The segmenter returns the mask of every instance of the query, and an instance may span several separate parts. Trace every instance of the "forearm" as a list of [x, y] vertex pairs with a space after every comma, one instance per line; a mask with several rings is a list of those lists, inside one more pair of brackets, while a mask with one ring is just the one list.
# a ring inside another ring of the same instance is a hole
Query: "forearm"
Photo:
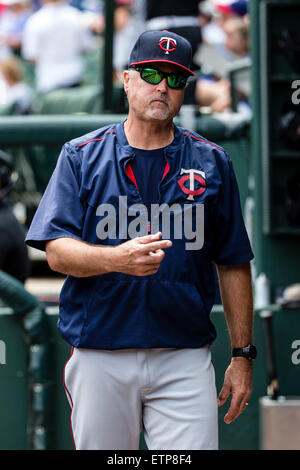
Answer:
[[217, 266], [217, 271], [219, 280], [220, 292], [229, 333], [232, 348], [241, 347], [253, 342], [253, 297], [251, 275], [250, 263], [243, 263], [243, 264], [227, 266]]
[[82, 241], [70, 238], [60, 238], [47, 242], [46, 247], [47, 260], [51, 269], [60, 273], [77, 277], [87, 277], [104, 274], [112, 271], [111, 258], [111, 252], [114, 248], [101, 245], [92, 245]]
[[132, 239], [115, 246], [94, 245], [78, 240], [70, 238], [60, 238], [47, 242], [46, 247], [47, 260], [51, 269], [58, 272], [76, 277], [87, 277], [105, 274], [112, 272], [120, 272], [126, 274], [137, 276], [144, 276], [153, 274], [157, 272], [164, 257], [163, 249], [173, 246], [170, 240], [160, 240], [162, 235], [160, 231], [158, 233]]

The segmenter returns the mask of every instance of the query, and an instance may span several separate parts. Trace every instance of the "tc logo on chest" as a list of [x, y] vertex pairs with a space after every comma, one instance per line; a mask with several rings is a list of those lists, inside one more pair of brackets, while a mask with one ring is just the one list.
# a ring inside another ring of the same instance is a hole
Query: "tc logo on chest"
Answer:
[[[184, 193], [188, 195], [186, 199], [193, 201], [195, 196], [199, 196], [205, 191], [206, 187], [206, 183], [205, 172], [199, 170], [193, 169], [185, 169], [181, 168], [180, 175], [186, 174], [182, 176], [178, 181], [179, 186]], [[187, 180], [189, 182], [186, 184]]]

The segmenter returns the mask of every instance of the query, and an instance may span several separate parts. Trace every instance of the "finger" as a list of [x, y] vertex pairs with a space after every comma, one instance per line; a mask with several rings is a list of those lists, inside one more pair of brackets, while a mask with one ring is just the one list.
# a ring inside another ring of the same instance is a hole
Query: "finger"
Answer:
[[163, 259], [165, 255], [165, 252], [163, 250], [159, 249], [158, 249], [154, 251], [150, 251], [146, 256], [149, 256], [153, 258], [159, 258]]
[[145, 254], [150, 252], [154, 252], [157, 250], [168, 248], [172, 246], [172, 242], [169, 240], [162, 240], [160, 241], [150, 242], [146, 244], [141, 247], [141, 253]]
[[242, 403], [240, 408], [240, 412], [241, 414], [244, 410], [245, 412], [245, 410], [249, 404], [249, 402], [247, 401], [243, 401], [243, 403]]
[[222, 406], [225, 403], [231, 392], [231, 390], [229, 386], [225, 383], [224, 384], [219, 394], [218, 399], [218, 406]]
[[158, 240], [162, 237], [162, 233], [160, 232], [156, 232], [158, 233], [143, 236], [138, 238], [139, 243], [145, 244]]
[[163, 251], [162, 251], [158, 253], [151, 253], [139, 256], [134, 263], [138, 265], [152, 266], [156, 264], [160, 264], [162, 261], [165, 255]]
[[242, 412], [246, 409], [249, 404], [250, 394], [244, 398], [241, 403], [240, 410]]
[[224, 418], [224, 423], [229, 424], [237, 418], [241, 413], [241, 406], [245, 401], [243, 395], [242, 396], [238, 394], [239, 395], [233, 395], [232, 398], [231, 402], [230, 407]]
[[159, 269], [160, 265], [161, 264], [156, 264], [158, 265], [153, 265], [153, 266], [149, 271], [148, 270], [146, 275], [152, 275], [157, 273]]
[[138, 272], [137, 275], [141, 276], [145, 276], [150, 275], [157, 273], [158, 270], [160, 266], [160, 264], [156, 264], [154, 265], [148, 266], [144, 266], [143, 269]]

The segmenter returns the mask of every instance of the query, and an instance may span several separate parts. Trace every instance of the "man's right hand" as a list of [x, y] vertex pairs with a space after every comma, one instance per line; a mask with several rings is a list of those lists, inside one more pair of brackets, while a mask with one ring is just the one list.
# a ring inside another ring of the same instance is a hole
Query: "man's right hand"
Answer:
[[171, 240], [161, 240], [162, 235], [161, 231], [156, 233], [132, 239], [117, 246], [112, 250], [111, 257], [111, 271], [138, 276], [144, 276], [154, 274], [157, 272], [165, 255], [163, 249], [173, 246]]
[[51, 269], [60, 273], [77, 277], [87, 277], [115, 272], [119, 272], [136, 276], [143, 276], [155, 274], [158, 270], [165, 254], [163, 249], [172, 246], [171, 240], [161, 240], [162, 234], [160, 231], [155, 234], [135, 238], [115, 246], [107, 245], [93, 245], [86, 242], [68, 237], [63, 237], [46, 242], [47, 261]]

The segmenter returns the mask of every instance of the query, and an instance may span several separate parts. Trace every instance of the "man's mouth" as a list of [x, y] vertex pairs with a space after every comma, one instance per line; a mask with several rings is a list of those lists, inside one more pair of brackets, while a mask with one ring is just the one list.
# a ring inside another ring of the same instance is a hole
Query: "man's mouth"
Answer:
[[168, 104], [166, 101], [159, 98], [152, 100], [152, 102], [159, 103], [163, 104], [167, 106]]

